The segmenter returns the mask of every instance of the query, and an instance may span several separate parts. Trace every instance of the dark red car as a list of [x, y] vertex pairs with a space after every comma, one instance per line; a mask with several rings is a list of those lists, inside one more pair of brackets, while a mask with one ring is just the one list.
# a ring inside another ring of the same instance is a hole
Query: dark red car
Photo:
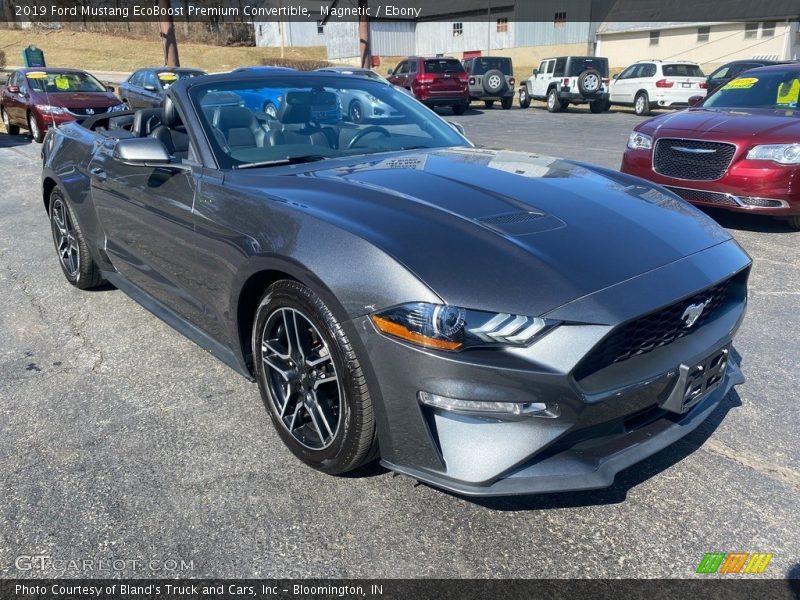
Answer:
[[621, 171], [664, 185], [693, 204], [787, 218], [793, 228], [800, 229], [800, 64], [790, 64], [754, 69], [729, 82], [690, 109], [653, 118], [637, 125], [630, 137], [623, 158]]
[[447, 105], [451, 106], [454, 113], [458, 115], [463, 114], [469, 106], [469, 77], [460, 61], [450, 57], [409, 57], [398, 64], [393, 71], [389, 71], [388, 79], [392, 84], [411, 91], [415, 98], [429, 107]]
[[113, 88], [107, 88], [92, 75], [82, 70], [55, 68], [25, 68], [16, 70], [10, 73], [0, 96], [0, 111], [6, 132], [13, 135], [18, 134], [20, 128], [27, 129], [36, 142], [41, 142], [48, 127], [96, 114], [126, 109], [113, 92]]

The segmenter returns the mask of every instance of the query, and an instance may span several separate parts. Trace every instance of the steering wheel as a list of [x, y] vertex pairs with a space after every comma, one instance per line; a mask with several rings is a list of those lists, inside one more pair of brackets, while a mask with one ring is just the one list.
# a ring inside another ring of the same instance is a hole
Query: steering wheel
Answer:
[[383, 127], [379, 126], [370, 126], [358, 132], [350, 141], [347, 146], [347, 149], [351, 149], [355, 147], [356, 143], [366, 136], [372, 133], [378, 133], [382, 136], [387, 138], [391, 136], [390, 132]]

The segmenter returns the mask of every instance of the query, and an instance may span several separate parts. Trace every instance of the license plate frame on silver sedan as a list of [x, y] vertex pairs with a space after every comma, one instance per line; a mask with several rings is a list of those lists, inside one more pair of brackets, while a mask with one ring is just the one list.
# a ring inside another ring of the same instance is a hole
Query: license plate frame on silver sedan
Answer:
[[661, 405], [663, 409], [680, 414], [687, 412], [720, 386], [724, 380], [729, 360], [730, 345], [714, 352], [700, 362], [693, 365], [680, 365], [678, 371], [679, 376], [669, 395]]

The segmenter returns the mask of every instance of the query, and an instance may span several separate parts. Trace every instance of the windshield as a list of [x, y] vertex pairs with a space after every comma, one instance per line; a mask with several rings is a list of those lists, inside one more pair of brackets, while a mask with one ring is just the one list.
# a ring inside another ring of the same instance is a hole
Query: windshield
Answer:
[[441, 59], [430, 59], [424, 61], [424, 71], [428, 73], [464, 72], [463, 66], [457, 59], [447, 59], [443, 58]]
[[670, 65], [663, 65], [663, 75], [666, 77], [689, 77], [704, 78], [704, 74], [698, 65], [690, 64], [672, 64]]
[[732, 80], [720, 88], [703, 103], [703, 108], [767, 108], [771, 109], [792, 108], [797, 108], [800, 94], [800, 71], [795, 69], [791, 71], [782, 71], [752, 72]]
[[156, 74], [159, 81], [164, 89], [168, 89], [172, 84], [181, 79], [187, 79], [207, 74], [202, 71], [163, 71]]
[[[194, 86], [190, 91], [190, 97], [221, 168], [242, 168], [289, 161], [321, 160], [348, 156], [418, 148], [434, 148], [470, 145], [453, 128], [429, 109], [393, 87], [364, 77], [319, 75], [309, 74], [301, 76], [268, 76]], [[267, 113], [262, 107], [269, 103], [275, 110]], [[357, 113], [351, 110], [355, 102], [361, 107]], [[238, 96], [240, 102], [230, 102]]]
[[596, 70], [604, 77], [608, 77], [608, 64], [606, 59], [596, 58], [571, 58], [569, 64], [569, 69], [567, 75], [568, 77], [578, 76], [587, 70], [592, 69]]
[[503, 74], [508, 76], [512, 75], [512, 66], [511, 59], [499, 57], [484, 57], [475, 59], [474, 63], [473, 72], [474, 75], [482, 75], [491, 70], [500, 70]]
[[106, 88], [95, 78], [90, 74], [83, 72], [55, 72], [33, 71], [26, 74], [27, 81], [32, 90], [38, 92], [56, 93], [65, 92], [107, 92]]

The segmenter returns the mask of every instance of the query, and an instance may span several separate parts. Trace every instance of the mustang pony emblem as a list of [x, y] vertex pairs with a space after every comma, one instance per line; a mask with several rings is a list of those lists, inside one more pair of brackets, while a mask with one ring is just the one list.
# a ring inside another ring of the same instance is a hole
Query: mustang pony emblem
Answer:
[[685, 328], [691, 328], [696, 322], [702, 314], [704, 310], [711, 300], [709, 299], [704, 302], [693, 304], [686, 308], [681, 318], [685, 323]]

